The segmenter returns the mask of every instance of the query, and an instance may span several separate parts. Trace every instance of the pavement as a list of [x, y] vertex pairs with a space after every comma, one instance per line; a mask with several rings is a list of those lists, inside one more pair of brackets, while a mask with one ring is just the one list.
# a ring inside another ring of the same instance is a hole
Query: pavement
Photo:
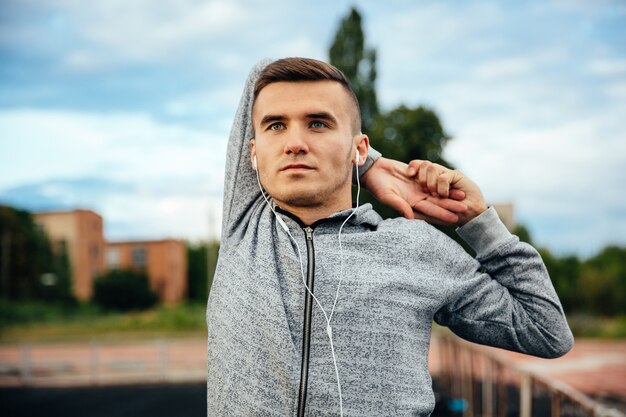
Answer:
[[[36, 345], [0, 345], [0, 387], [35, 386], [72, 386], [111, 385], [161, 382], [201, 382], [205, 380], [206, 358], [206, 342], [202, 339], [185, 339], [180, 340], [115, 343], [71, 343]], [[592, 397], [626, 399], [626, 340], [603, 340], [579, 339], [569, 353], [558, 359], [547, 360], [487, 347], [479, 348], [504, 358], [508, 363], [564, 383]], [[439, 360], [435, 341], [429, 357], [432, 372], [436, 374]]]
[[[537, 375], [546, 380], [567, 385], [600, 402], [610, 408], [615, 408], [626, 414], [626, 340], [577, 339], [572, 350], [562, 357], [555, 359], [544, 359], [500, 349], [471, 344], [467, 342], [462, 342], [489, 356], [494, 357], [507, 365]], [[437, 343], [438, 339], [434, 338], [430, 353], [429, 361], [431, 372], [436, 376], [441, 365]], [[514, 382], [515, 377], [510, 376]]]

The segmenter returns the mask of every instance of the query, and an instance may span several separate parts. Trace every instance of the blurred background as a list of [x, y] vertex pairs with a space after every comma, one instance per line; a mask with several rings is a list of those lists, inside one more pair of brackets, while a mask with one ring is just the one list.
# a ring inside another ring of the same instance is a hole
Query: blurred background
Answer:
[[[247, 72], [259, 59], [304, 56], [330, 61], [349, 76], [361, 102], [365, 132], [382, 155], [404, 161], [427, 158], [461, 170], [476, 181], [511, 230], [540, 249], [579, 343], [578, 351], [550, 364], [517, 357], [502, 358], [508, 365], [540, 368], [544, 376], [564, 382], [606, 405], [623, 409], [626, 402], [626, 202], [626, 3], [619, 1], [450, 2], [446, 1], [236, 1], [164, 0], [149, 1], [3, 0], [0, 7], [0, 396], [10, 415], [33, 415], [35, 403], [52, 415], [204, 415], [205, 322], [204, 311], [218, 252], [226, 142]], [[466, 394], [442, 383], [440, 412], [466, 413], [473, 407]], [[431, 351], [433, 373], [445, 371], [444, 355]], [[194, 404], [183, 410], [166, 407], [176, 403]], [[111, 403], [111, 395], [128, 399]], [[379, 206], [385, 216], [396, 215]]]

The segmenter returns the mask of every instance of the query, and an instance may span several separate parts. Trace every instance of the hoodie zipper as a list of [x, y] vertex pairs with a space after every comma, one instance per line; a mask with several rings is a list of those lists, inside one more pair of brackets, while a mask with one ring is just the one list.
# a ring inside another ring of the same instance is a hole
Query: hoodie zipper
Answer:
[[305, 410], [308, 381], [309, 355], [310, 351], [311, 324], [313, 302], [312, 293], [314, 289], [314, 280], [315, 262], [313, 240], [313, 228], [307, 226], [302, 228], [306, 235], [307, 257], [307, 285], [311, 291], [305, 291], [306, 295], [305, 301], [303, 327], [302, 359], [301, 364], [301, 372], [297, 414], [298, 417], [303, 417]]

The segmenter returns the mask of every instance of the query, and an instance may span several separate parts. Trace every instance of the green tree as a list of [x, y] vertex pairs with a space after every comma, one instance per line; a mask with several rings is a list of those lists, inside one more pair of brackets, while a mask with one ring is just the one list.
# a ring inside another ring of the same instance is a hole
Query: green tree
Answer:
[[208, 293], [210, 293], [211, 288], [216, 270], [218, 261], [220, 246], [220, 241], [214, 240], [208, 244], [208, 253], [209, 259], [208, 266], [209, 264], [208, 271], [209, 278], [208, 281]]
[[187, 248], [188, 252], [188, 275], [189, 301], [206, 302], [210, 289], [215, 271], [219, 249], [219, 241], [213, 241], [208, 243], [188, 244]]
[[62, 243], [54, 252], [53, 264], [51, 268], [52, 272], [45, 274], [41, 277], [39, 290], [36, 298], [47, 301], [55, 301], [70, 305], [76, 304], [77, 301], [72, 293], [71, 270], [70, 261], [66, 245]]
[[387, 157], [401, 161], [407, 162], [414, 159], [426, 159], [450, 167], [449, 163], [443, 158], [442, 153], [446, 144], [451, 138], [444, 130], [438, 117], [433, 110], [421, 106], [411, 108], [402, 105], [388, 112], [379, 115], [373, 129], [369, 133], [373, 146], [378, 149]]
[[0, 205], [0, 296], [6, 300], [42, 299], [48, 301], [57, 301], [72, 302], [70, 266], [66, 251], [62, 247], [56, 254], [43, 229], [36, 224], [31, 213], [27, 211]]
[[582, 268], [579, 288], [582, 301], [587, 311], [606, 316], [613, 316], [626, 313], [626, 261], [626, 247], [608, 246], [602, 250], [596, 255], [586, 261]]
[[377, 75], [376, 70], [376, 51], [372, 48], [366, 48], [364, 34], [362, 28], [362, 19], [360, 13], [353, 7], [348, 16], [341, 20], [339, 27], [329, 51], [329, 57], [330, 63], [342, 71], [348, 79], [359, 102], [362, 120], [362, 129], [365, 133], [370, 130], [379, 111], [375, 85]]
[[150, 289], [148, 276], [143, 272], [131, 270], [123, 270], [115, 269], [97, 277], [94, 283], [94, 302], [104, 309], [109, 310], [122, 311], [141, 310], [146, 309], [155, 305], [157, 301], [157, 297], [154, 292]]
[[518, 224], [512, 232], [514, 234], [519, 237], [520, 240], [524, 242], [528, 243], [532, 245], [532, 239], [530, 235], [530, 233], [526, 226], [522, 225], [523, 224]]
[[187, 244], [188, 264], [188, 297], [190, 301], [206, 302], [206, 299], [208, 295], [208, 269], [207, 246], [205, 243], [200, 243], [196, 244]]
[[554, 287], [560, 299], [566, 313], [570, 314], [582, 312], [584, 308], [581, 304], [580, 280], [582, 263], [577, 256], [572, 255], [560, 257], [554, 256], [547, 248], [540, 248], [539, 252], [547, 269]]
[[[387, 157], [405, 162], [415, 159], [427, 159], [447, 166], [451, 166], [442, 156], [444, 146], [451, 138], [445, 131], [434, 111], [422, 106], [413, 108], [402, 105], [388, 112], [381, 112], [378, 104], [375, 83], [377, 77], [375, 49], [366, 47], [365, 36], [362, 27], [362, 17], [356, 9], [352, 8], [349, 13], [340, 23], [329, 51], [330, 62], [342, 71], [349, 80], [360, 103], [363, 122], [363, 132], [369, 135], [371, 145]], [[395, 211], [378, 203], [370, 194], [364, 194], [362, 202], [370, 202], [382, 217], [394, 217], [398, 215]], [[452, 236], [456, 236], [455, 232], [445, 231]]]

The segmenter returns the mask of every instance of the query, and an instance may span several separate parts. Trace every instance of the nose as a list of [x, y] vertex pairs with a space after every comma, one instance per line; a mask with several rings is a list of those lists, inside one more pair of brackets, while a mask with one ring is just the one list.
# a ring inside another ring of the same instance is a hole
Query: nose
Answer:
[[309, 152], [309, 148], [305, 137], [305, 133], [300, 129], [296, 127], [292, 127], [287, 133], [286, 137], [285, 148], [284, 150], [286, 154], [292, 155], [305, 154]]

